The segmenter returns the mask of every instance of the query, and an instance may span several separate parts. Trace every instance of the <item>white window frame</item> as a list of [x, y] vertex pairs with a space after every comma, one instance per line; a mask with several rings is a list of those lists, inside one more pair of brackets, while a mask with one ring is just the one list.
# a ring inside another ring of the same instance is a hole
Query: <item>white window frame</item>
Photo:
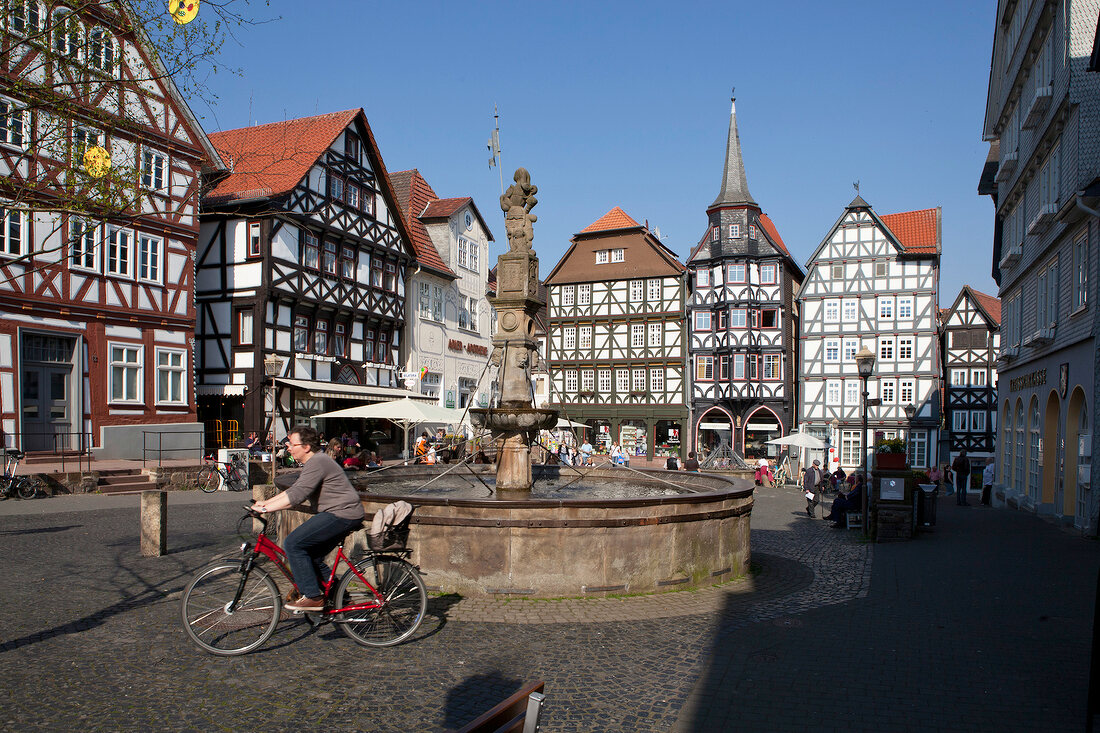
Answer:
[[760, 269], [761, 285], [771, 285], [778, 284], [778, 267], [775, 263], [760, 264]]
[[881, 379], [879, 382], [879, 394], [882, 404], [897, 404], [897, 385], [895, 380], [891, 379]]
[[913, 361], [915, 350], [915, 338], [911, 336], [906, 337], [898, 337], [896, 343], [897, 353], [897, 361]]
[[595, 264], [609, 264], [609, 256], [610, 250], [605, 249], [601, 250], [595, 250]]
[[730, 224], [728, 230], [729, 234], [729, 238], [734, 239], [740, 238], [740, 225], [735, 223], [736, 224]]
[[[155, 351], [156, 377], [155, 376], [156, 404], [176, 406], [187, 405], [187, 351], [182, 349], [156, 347]], [[167, 382], [162, 384], [162, 379], [167, 379]], [[175, 398], [171, 395], [177, 391]]]
[[823, 303], [823, 315], [825, 323], [840, 323], [840, 299], [826, 299]]
[[630, 344], [631, 348], [644, 348], [645, 344], [645, 324], [639, 323], [630, 324]]
[[247, 256], [252, 257], [256, 257], [261, 255], [261, 223], [257, 221], [248, 222], [247, 231]]
[[900, 321], [911, 321], [913, 317], [914, 300], [912, 296], [898, 296], [896, 304], [896, 318]]
[[711, 286], [710, 270], [706, 268], [701, 268], [695, 271], [696, 281], [696, 287], [699, 288]]
[[950, 381], [950, 386], [955, 387], [966, 387], [969, 383], [969, 370], [966, 368], [952, 368], [949, 373]]
[[642, 302], [644, 298], [644, 281], [640, 280], [629, 280], [629, 301], [633, 303]]
[[593, 334], [593, 326], [579, 326], [579, 348], [582, 350], [588, 350], [592, 348]]
[[73, 217], [70, 221], [70, 234], [69, 238], [70, 246], [69, 268], [87, 271], [98, 271], [98, 240], [100, 236], [101, 226], [94, 222]]
[[254, 343], [254, 316], [252, 311], [248, 309], [241, 309], [236, 312], [235, 326], [236, 328], [236, 335], [235, 344], [242, 346], [252, 346]]
[[598, 391], [603, 395], [607, 395], [611, 393], [612, 385], [612, 371], [609, 369], [599, 369], [597, 372], [597, 383]]
[[837, 406], [841, 405], [842, 395], [842, 381], [837, 379], [830, 379], [825, 381], [825, 389], [826, 405], [831, 406]]
[[568, 350], [576, 350], [576, 327], [572, 326], [563, 327], [563, 349]]
[[594, 392], [595, 388], [595, 374], [593, 369], [584, 369], [580, 371], [580, 391], [585, 392]]
[[986, 420], [987, 410], [972, 410], [970, 417], [970, 431], [976, 433], [986, 432]]
[[575, 394], [578, 390], [578, 372], [574, 368], [569, 370], [565, 370], [564, 377], [565, 389], [566, 393]]
[[710, 355], [695, 355], [695, 379], [698, 381], [714, 381], [714, 357]]
[[664, 390], [665, 378], [664, 367], [654, 367], [649, 369], [650, 385], [650, 392], [653, 394], [661, 394]]
[[847, 337], [842, 339], [842, 362], [847, 363], [852, 363], [855, 359], [855, 355], [859, 349], [859, 342], [857, 338], [849, 338]]
[[862, 454], [863, 450], [862, 445], [863, 439], [861, 430], [841, 430], [841, 464], [847, 466], [858, 466], [862, 464], [863, 460]]
[[610, 250], [610, 261], [614, 263], [625, 262], [625, 248], [614, 248]]
[[1088, 233], [1086, 229], [1072, 243], [1074, 275], [1072, 311], [1087, 308], [1088, 298]]
[[748, 320], [747, 309], [743, 307], [730, 309], [730, 328], [743, 328], [747, 327]]
[[762, 368], [761, 379], [771, 381], [777, 381], [782, 379], [782, 362], [781, 355], [777, 354], [762, 354]]
[[656, 278], [651, 278], [646, 281], [646, 300], [652, 303], [660, 302], [661, 298], [661, 280]]
[[899, 403], [904, 405], [915, 404], [915, 389], [916, 383], [914, 379], [910, 378], [899, 379], [898, 388]]
[[8, 98], [0, 97], [0, 144], [8, 145], [22, 150], [26, 149], [28, 142], [29, 123], [30, 119], [27, 109], [18, 102]]
[[143, 187], [152, 191], [161, 191], [166, 189], [168, 161], [167, 155], [159, 151], [143, 146], [141, 152], [141, 182]]
[[561, 298], [561, 303], [562, 307], [572, 307], [575, 303], [575, 285], [563, 285], [560, 292]]
[[844, 379], [844, 404], [850, 406], [859, 406], [861, 390], [860, 389], [861, 384], [860, 380], [854, 379]]
[[113, 226], [108, 226], [106, 267], [105, 265], [106, 274], [117, 277], [132, 278], [135, 252], [133, 231]]
[[701, 309], [694, 311], [693, 330], [697, 332], [708, 332], [712, 331], [713, 320], [711, 311]]
[[894, 311], [894, 296], [879, 296], [877, 299], [878, 321], [891, 321], [895, 320]]
[[966, 410], [954, 410], [952, 413], [952, 431], [958, 433], [969, 432], [969, 412]]
[[840, 363], [841, 347], [841, 339], [837, 338], [830, 338], [823, 341], [823, 357], [825, 363]]
[[625, 368], [617, 368], [615, 371], [616, 392], [621, 395], [629, 394], [629, 369]]
[[646, 390], [646, 385], [647, 369], [643, 367], [635, 367], [631, 369], [631, 391], [637, 393], [644, 393]]
[[846, 298], [842, 302], [842, 321], [846, 323], [858, 322], [858, 299]]
[[727, 265], [726, 270], [726, 280], [727, 284], [739, 284], [748, 282], [748, 269], [746, 264], [742, 263], [732, 263]]
[[[310, 320], [308, 316], [302, 315], [295, 315], [292, 320], [292, 343], [295, 353], [302, 354], [308, 353], [310, 342]], [[374, 361], [373, 350], [374, 331], [368, 331], [368, 339], [371, 345], [371, 353], [366, 355], [366, 361]]]
[[662, 346], [663, 326], [663, 322], [650, 322], [647, 327], [648, 333], [647, 337], [649, 347], [658, 347]]
[[431, 320], [431, 287], [430, 283], [422, 282], [418, 286], [418, 316], [422, 319], [427, 320]]
[[577, 284], [577, 305], [584, 306], [591, 305], [592, 284], [587, 283]]
[[14, 35], [25, 37], [36, 37], [44, 28], [45, 9], [42, 4], [33, 0], [13, 0], [7, 5], [8, 15], [4, 20], [4, 27]]
[[892, 337], [880, 337], [878, 347], [878, 359], [881, 361], [895, 361], [895, 339]]
[[[144, 346], [139, 344], [116, 342], [108, 342], [108, 375], [107, 400], [109, 404], [143, 404], [144, 377], [143, 373], [144, 357]], [[122, 397], [114, 398], [115, 388], [121, 378]], [[134, 374], [132, 384], [126, 385], [131, 381], [127, 375]], [[128, 392], [129, 386], [133, 389], [132, 393]]]
[[986, 377], [986, 370], [981, 368], [971, 369], [970, 382], [970, 386], [981, 387], [985, 387], [987, 382]]
[[910, 430], [908, 435], [909, 449], [909, 459], [911, 467], [920, 468], [928, 467], [928, 430]]
[[0, 257], [19, 257], [28, 253], [26, 244], [28, 240], [26, 223], [27, 221], [26, 212], [15, 209], [0, 208], [0, 246]]
[[137, 261], [137, 273], [139, 281], [160, 283], [162, 271], [161, 263], [163, 262], [163, 239], [147, 234], [138, 234]]

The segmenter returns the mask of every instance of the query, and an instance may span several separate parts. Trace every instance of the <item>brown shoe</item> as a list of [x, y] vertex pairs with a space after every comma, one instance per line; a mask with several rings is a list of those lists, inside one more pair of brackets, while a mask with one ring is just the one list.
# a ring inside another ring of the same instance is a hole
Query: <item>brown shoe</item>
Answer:
[[301, 598], [286, 605], [287, 609], [292, 611], [309, 612], [319, 612], [323, 610], [324, 604], [324, 596], [316, 596], [318, 597]]

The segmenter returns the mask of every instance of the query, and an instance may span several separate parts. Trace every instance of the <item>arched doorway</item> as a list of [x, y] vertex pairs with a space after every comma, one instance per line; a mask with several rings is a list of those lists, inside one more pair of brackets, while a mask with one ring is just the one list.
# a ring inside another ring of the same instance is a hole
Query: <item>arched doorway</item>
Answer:
[[1026, 494], [1031, 501], [1033, 506], [1037, 506], [1040, 501], [1039, 467], [1040, 461], [1039, 447], [1041, 434], [1039, 402], [1037, 396], [1032, 396], [1028, 410], [1028, 440], [1026, 457]]
[[696, 425], [696, 451], [698, 456], [702, 457], [713, 451], [723, 444], [732, 447], [732, 437], [733, 421], [731, 415], [718, 407], [712, 407], [701, 415]]
[[1073, 513], [1074, 519], [1074, 526], [1081, 529], [1089, 528], [1091, 519], [1088, 509], [1091, 496], [1091, 450], [1089, 446], [1081, 446], [1082, 442], [1092, 442], [1088, 420], [1088, 408], [1083, 389], [1078, 385], [1070, 396], [1067, 407], [1065, 457], [1065, 475], [1063, 505], [1065, 514]]
[[780, 446], [767, 444], [767, 441], [783, 436], [783, 427], [778, 417], [767, 406], [762, 406], [752, 412], [745, 423], [742, 434], [743, 444], [743, 454], [746, 459], [774, 458], [778, 455]]
[[1057, 480], [1062, 474], [1059, 458], [1059, 447], [1060, 403], [1056, 392], [1052, 390], [1049, 394], [1045, 406], [1042, 433], [1042, 503], [1047, 504], [1052, 504], [1055, 513], [1062, 513], [1062, 492]]

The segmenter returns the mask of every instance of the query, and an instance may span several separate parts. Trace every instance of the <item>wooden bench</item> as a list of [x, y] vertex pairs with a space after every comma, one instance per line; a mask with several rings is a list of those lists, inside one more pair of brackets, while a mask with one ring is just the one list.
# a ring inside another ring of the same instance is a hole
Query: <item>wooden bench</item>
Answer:
[[544, 699], [544, 681], [537, 681], [527, 685], [493, 708], [461, 728], [457, 733], [537, 733]]

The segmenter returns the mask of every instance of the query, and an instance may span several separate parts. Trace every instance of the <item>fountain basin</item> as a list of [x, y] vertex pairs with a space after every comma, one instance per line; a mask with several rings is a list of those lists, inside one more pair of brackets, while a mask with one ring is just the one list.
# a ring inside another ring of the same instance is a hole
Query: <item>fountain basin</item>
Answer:
[[558, 417], [558, 411], [544, 408], [526, 407], [508, 407], [507, 409], [479, 408], [473, 408], [468, 411], [472, 424], [476, 427], [481, 427], [496, 431], [527, 431], [547, 429], [551, 428], [556, 424]]
[[353, 477], [368, 513], [401, 498], [417, 505], [410, 541], [414, 559], [425, 572], [425, 582], [434, 590], [472, 596], [509, 596], [539, 598], [649, 592], [696, 587], [721, 582], [748, 573], [753, 482], [708, 474], [602, 468], [585, 470], [583, 478], [572, 485], [579, 472], [558, 466], [535, 466], [533, 498], [514, 501], [496, 499], [492, 494], [494, 466], [484, 465], [459, 468], [418, 491], [413, 491], [452, 466], [400, 466], [375, 474], [362, 472]]

